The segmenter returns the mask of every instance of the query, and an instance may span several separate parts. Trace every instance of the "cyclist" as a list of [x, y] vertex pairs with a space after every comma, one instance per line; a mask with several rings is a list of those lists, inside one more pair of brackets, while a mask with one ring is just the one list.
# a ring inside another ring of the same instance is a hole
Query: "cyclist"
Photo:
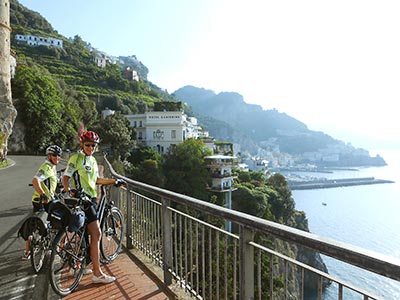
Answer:
[[[32, 184], [35, 191], [32, 197], [33, 212], [36, 212], [43, 208], [48, 211], [49, 202], [54, 198], [54, 194], [57, 186], [57, 169], [56, 169], [62, 154], [62, 150], [59, 146], [55, 145], [51, 145], [46, 149], [46, 153], [47, 157], [46, 161], [42, 163], [32, 180]], [[24, 253], [21, 259], [26, 260], [30, 259], [29, 240], [26, 240]]]
[[[92, 201], [91, 207], [85, 211], [86, 216], [87, 228], [90, 235], [90, 254], [93, 266], [93, 276], [92, 281], [95, 283], [109, 283], [115, 281], [115, 277], [104, 274], [100, 267], [99, 249], [100, 245], [101, 231], [96, 211], [97, 201], [97, 184], [106, 185], [113, 184], [118, 185], [122, 182], [116, 179], [99, 177], [98, 166], [96, 159], [93, 155], [100, 141], [98, 134], [92, 131], [85, 131], [80, 138], [80, 145], [81, 151], [71, 156], [66, 167], [62, 181], [65, 191], [69, 193], [73, 198], [77, 189], [83, 189], [84, 192], [91, 197]], [[90, 272], [84, 272], [86, 275]]]

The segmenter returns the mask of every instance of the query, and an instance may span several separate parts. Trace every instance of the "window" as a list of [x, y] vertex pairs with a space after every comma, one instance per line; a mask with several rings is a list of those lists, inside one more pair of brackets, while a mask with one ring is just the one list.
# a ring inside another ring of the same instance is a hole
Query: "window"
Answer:
[[172, 130], [171, 133], [171, 137], [172, 139], [176, 139], [176, 130]]

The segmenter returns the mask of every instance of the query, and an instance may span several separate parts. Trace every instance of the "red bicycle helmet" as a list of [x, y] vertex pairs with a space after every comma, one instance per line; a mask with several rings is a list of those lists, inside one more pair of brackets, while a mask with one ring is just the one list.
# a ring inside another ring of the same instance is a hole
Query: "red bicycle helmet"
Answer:
[[93, 131], [86, 131], [80, 137], [82, 142], [88, 141], [96, 143], [99, 143], [100, 141], [100, 139], [97, 133]]

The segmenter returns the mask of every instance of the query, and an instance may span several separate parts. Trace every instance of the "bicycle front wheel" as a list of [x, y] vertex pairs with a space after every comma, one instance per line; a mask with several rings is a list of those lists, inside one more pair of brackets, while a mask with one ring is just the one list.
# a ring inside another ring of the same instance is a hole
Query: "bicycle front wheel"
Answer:
[[105, 216], [105, 219], [102, 225], [102, 236], [100, 244], [100, 248], [102, 256], [107, 262], [114, 260], [118, 255], [122, 247], [123, 239], [125, 231], [125, 227], [122, 214], [120, 210], [116, 207], [112, 207], [111, 210], [108, 210]]
[[87, 246], [83, 230], [79, 230], [79, 231], [72, 233], [60, 231], [55, 238], [53, 243], [49, 269], [50, 275], [50, 282], [53, 289], [59, 296], [66, 296], [76, 289], [79, 283], [82, 278], [84, 269], [86, 264], [86, 256]]
[[32, 238], [30, 241], [30, 247], [31, 259], [30, 257], [31, 264], [36, 274], [37, 273], [41, 270], [41, 269], [44, 263], [46, 248], [46, 242], [45, 238], [40, 235], [38, 231], [35, 231], [32, 236]]

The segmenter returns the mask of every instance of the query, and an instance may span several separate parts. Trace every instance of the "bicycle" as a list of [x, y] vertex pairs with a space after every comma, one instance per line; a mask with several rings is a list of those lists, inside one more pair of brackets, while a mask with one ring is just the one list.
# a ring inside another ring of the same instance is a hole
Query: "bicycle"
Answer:
[[[67, 198], [62, 202], [56, 204], [61, 212], [58, 219], [61, 229], [55, 238], [53, 243], [49, 269], [51, 286], [56, 293], [62, 296], [66, 296], [75, 290], [82, 278], [84, 269], [90, 262], [89, 236], [86, 227], [86, 222], [77, 230], [70, 230], [69, 219], [72, 215], [85, 210], [85, 205], [90, 204], [91, 200], [82, 191], [77, 194], [78, 198]], [[118, 208], [114, 206], [113, 201], [107, 199], [105, 186], [101, 186], [101, 199], [97, 210], [102, 236], [100, 244], [100, 251], [103, 258], [102, 263], [109, 263], [117, 257], [122, 246], [123, 236], [125, 229], [122, 214]]]
[[36, 273], [40, 273], [39, 272], [42, 268], [44, 264], [46, 253], [50, 251], [52, 242], [57, 233], [57, 230], [53, 229], [48, 222], [45, 223], [46, 229], [45, 234], [41, 233], [44, 231], [38, 227], [35, 228], [32, 234], [28, 238], [30, 242], [29, 247], [31, 255], [30, 259], [32, 267]]
[[[30, 227], [29, 232], [32, 232], [27, 238], [29, 241], [30, 261], [35, 273], [39, 273], [44, 265], [45, 257], [46, 253], [51, 250], [52, 242], [56, 235], [58, 230], [52, 227], [50, 223], [47, 219], [48, 215], [43, 206], [43, 202], [40, 202], [42, 208], [34, 214], [28, 220], [30, 223]], [[62, 174], [65, 169], [57, 170], [57, 185], [55, 193], [55, 199], [60, 198], [62, 188], [61, 177]], [[31, 182], [28, 186], [32, 186]]]
[[82, 227], [74, 231], [68, 230], [69, 221], [72, 215], [76, 212], [83, 210], [85, 201], [90, 201], [90, 199], [76, 198], [71, 198], [63, 200], [67, 203], [60, 202], [54, 204], [50, 207], [49, 211], [51, 218], [50, 222], [56, 224], [60, 229], [53, 242], [49, 268], [50, 282], [54, 291], [61, 296], [66, 296], [76, 289], [83, 275], [83, 271], [86, 266], [89, 255], [89, 242], [85, 222]]
[[114, 205], [114, 201], [107, 199], [106, 187], [103, 184], [101, 187], [101, 199], [99, 204], [98, 213], [98, 218], [100, 223], [100, 227], [102, 235], [100, 242], [100, 249], [101, 255], [103, 259], [101, 261], [104, 263], [108, 263], [115, 259], [118, 255], [122, 247], [123, 239], [125, 231], [125, 226], [122, 213], [119, 208]]

